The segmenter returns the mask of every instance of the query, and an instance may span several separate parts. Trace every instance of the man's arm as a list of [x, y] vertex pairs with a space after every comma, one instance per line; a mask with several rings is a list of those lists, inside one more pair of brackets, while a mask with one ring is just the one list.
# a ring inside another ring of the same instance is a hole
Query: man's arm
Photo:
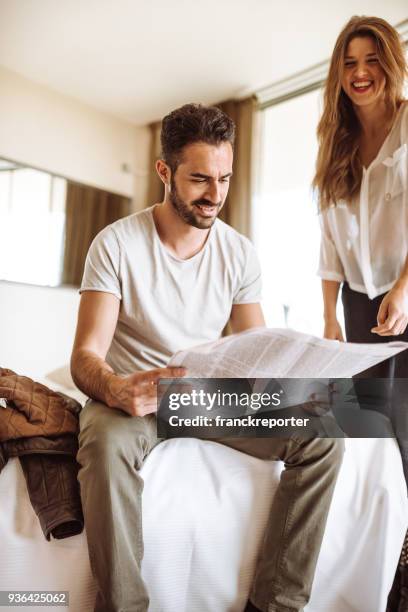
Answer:
[[234, 304], [232, 307], [230, 319], [230, 325], [233, 333], [238, 333], [254, 327], [265, 327], [266, 324], [260, 303], [252, 303], [250, 304]]
[[71, 374], [76, 385], [88, 396], [104, 402], [109, 405], [109, 381], [114, 374], [112, 368], [106, 363], [105, 358], [111, 343], [117, 322], [120, 304], [120, 300], [112, 294], [98, 291], [85, 291], [81, 296], [76, 333], [71, 359]]
[[185, 374], [185, 370], [181, 368], [159, 368], [144, 372], [137, 372], [127, 377], [118, 376], [106, 362], [105, 358], [111, 343], [117, 323], [119, 312], [120, 300], [112, 294], [98, 291], [84, 291], [81, 297], [76, 334], [71, 359], [71, 371], [73, 379], [79, 389], [91, 398], [99, 400], [112, 408], [118, 408], [133, 416], [142, 416], [157, 410], [157, 396], [156, 383], [158, 379], [164, 377], [171, 378], [181, 377]]

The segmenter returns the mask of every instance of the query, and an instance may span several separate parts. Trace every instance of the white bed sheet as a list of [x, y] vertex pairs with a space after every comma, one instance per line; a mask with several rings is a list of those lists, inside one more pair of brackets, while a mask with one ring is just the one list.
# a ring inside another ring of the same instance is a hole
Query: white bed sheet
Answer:
[[[258, 460], [213, 442], [190, 439], [176, 439], [164, 442], [155, 448], [142, 468], [145, 485], [143, 508], [145, 551], [143, 574], [151, 596], [150, 612], [240, 612], [244, 606], [254, 570], [256, 558], [271, 501], [279, 480], [281, 463]], [[349, 439], [332, 506], [318, 564], [311, 601], [305, 612], [383, 612], [407, 525], [408, 507], [399, 452], [394, 439], [368, 440]], [[88, 560], [85, 534], [62, 540], [45, 541], [29, 501], [22, 472], [18, 460], [12, 459], [0, 475], [0, 589], [69, 590], [71, 612], [91, 612], [95, 593]], [[56, 612], [64, 608], [47, 607]]]

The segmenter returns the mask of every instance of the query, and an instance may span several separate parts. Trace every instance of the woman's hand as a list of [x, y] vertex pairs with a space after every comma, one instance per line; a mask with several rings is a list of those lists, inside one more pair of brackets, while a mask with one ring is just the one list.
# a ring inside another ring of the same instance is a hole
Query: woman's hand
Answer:
[[406, 285], [397, 282], [391, 290], [384, 296], [379, 309], [377, 317], [377, 326], [372, 328], [370, 332], [383, 336], [394, 336], [403, 334], [406, 329], [408, 322], [408, 289]]
[[343, 332], [337, 318], [334, 317], [329, 319], [325, 319], [324, 332], [324, 338], [328, 339], [337, 340], [344, 342]]

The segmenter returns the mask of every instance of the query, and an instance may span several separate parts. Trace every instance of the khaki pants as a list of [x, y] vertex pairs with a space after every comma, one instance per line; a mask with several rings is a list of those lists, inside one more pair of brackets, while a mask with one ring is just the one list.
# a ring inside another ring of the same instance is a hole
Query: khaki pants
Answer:
[[[156, 418], [154, 414], [143, 417], [131, 417], [122, 412], [95, 401], [88, 401], [80, 416], [79, 480], [92, 570], [98, 584], [98, 592], [95, 610], [99, 612], [147, 612], [149, 601], [147, 591], [140, 572], [143, 553], [142, 520], [142, 501], [143, 481], [138, 473], [145, 458], [159, 441], [156, 435]], [[224, 438], [217, 441], [237, 450], [262, 459], [283, 461], [285, 466], [278, 489], [273, 501], [251, 593], [251, 600], [263, 612], [299, 612], [309, 600], [317, 560], [335, 484], [341, 463], [344, 447], [343, 439], [317, 438], [306, 440], [293, 436], [286, 439], [264, 438]]]

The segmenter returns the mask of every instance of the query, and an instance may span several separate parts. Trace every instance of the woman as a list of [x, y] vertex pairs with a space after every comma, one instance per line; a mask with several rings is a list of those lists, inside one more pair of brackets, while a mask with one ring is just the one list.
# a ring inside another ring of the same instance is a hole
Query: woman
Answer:
[[[382, 19], [373, 17], [352, 17], [340, 34], [334, 48], [324, 95], [324, 109], [318, 128], [319, 149], [313, 186], [318, 190], [322, 235], [319, 274], [322, 279], [324, 306], [324, 337], [343, 341], [342, 331], [336, 315], [336, 305], [341, 283], [347, 341], [356, 342], [378, 342], [396, 339], [408, 340], [408, 105], [403, 98], [403, 87], [407, 69], [403, 46], [395, 29]], [[393, 377], [408, 378], [408, 350], [361, 374], [355, 385], [360, 404], [385, 413], [393, 420], [401, 450], [405, 475], [408, 480], [408, 445], [401, 423], [406, 422], [406, 396]], [[392, 606], [392, 610], [407, 610], [408, 599]]]

